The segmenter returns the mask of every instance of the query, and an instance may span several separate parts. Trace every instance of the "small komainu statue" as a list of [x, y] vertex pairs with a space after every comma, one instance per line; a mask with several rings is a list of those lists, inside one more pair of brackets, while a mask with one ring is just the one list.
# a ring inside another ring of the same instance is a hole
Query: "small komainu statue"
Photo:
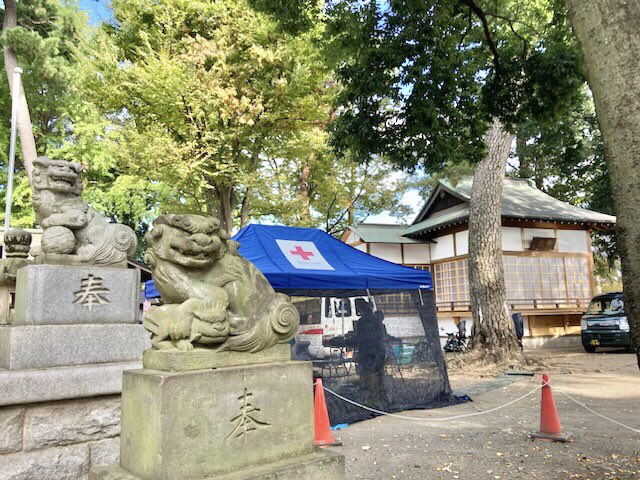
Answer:
[[17, 270], [31, 263], [28, 258], [32, 239], [32, 235], [28, 232], [19, 227], [14, 227], [4, 234], [4, 245], [6, 256], [0, 263], [0, 285], [5, 286], [16, 286]]
[[165, 304], [151, 307], [143, 319], [144, 327], [152, 333], [152, 345], [157, 349], [191, 350], [195, 347], [214, 348], [219, 351], [256, 352], [287, 341], [296, 333], [299, 323], [299, 314], [286, 295], [275, 292], [267, 280], [255, 266], [238, 254], [238, 242], [230, 240], [226, 231], [220, 229], [217, 219], [196, 215], [162, 215], [153, 222], [153, 229], [146, 234], [147, 248], [145, 258], [152, 269], [155, 284]]
[[134, 253], [137, 247], [137, 238], [133, 230], [124, 225], [109, 223], [81, 199], [82, 185], [80, 175], [83, 167], [79, 163], [49, 159], [45, 157], [39, 157], [34, 164], [34, 170], [32, 179], [33, 201], [37, 221], [44, 230], [41, 243], [42, 253], [35, 258], [38, 263], [50, 263], [79, 265], [86, 264], [124, 267], [128, 256]]

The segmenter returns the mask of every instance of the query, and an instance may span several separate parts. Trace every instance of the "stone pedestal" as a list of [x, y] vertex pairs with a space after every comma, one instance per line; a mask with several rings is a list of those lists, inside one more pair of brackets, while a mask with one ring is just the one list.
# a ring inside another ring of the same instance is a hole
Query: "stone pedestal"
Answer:
[[18, 270], [16, 286], [16, 303], [13, 323], [17, 325], [58, 325], [81, 324], [126, 324], [137, 323], [140, 282], [139, 272], [132, 269], [83, 266], [41, 265], [31, 265]]
[[313, 430], [313, 398], [311, 363], [286, 361], [201, 370], [171, 372], [147, 369], [125, 372], [123, 383], [121, 450], [120, 465], [91, 470], [90, 480], [137, 480], [290, 479], [325, 480], [344, 479], [344, 460], [342, 456], [315, 449]]
[[102, 363], [127, 362], [140, 359], [141, 353], [149, 344], [149, 336], [142, 325], [134, 324], [126, 325], [116, 324], [108, 325], [96, 324], [94, 325], [49, 325], [0, 327], [0, 368], [10, 370], [19, 370]]
[[[119, 451], [120, 397], [123, 371], [141, 368], [142, 351], [150, 346], [149, 334], [137, 323], [139, 282], [138, 271], [111, 268], [32, 265], [18, 269], [14, 311], [0, 319], [0, 480], [48, 479], [65, 480], [86, 480], [91, 467], [110, 464], [117, 460]], [[4, 287], [0, 294], [5, 305], [9, 302], [12, 288]]]

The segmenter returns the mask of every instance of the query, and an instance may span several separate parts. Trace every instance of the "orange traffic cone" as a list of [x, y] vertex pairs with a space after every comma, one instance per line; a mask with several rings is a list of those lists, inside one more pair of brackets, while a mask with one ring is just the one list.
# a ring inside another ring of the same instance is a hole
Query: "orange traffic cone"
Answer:
[[540, 430], [538, 432], [531, 434], [532, 438], [549, 441], [568, 442], [572, 442], [571, 434], [567, 434], [563, 432], [560, 422], [552, 392], [547, 374], [543, 374], [542, 378], [543, 386], [542, 388], [541, 403]]
[[337, 442], [333, 436], [331, 431], [325, 397], [324, 390], [321, 379], [317, 379], [315, 387], [314, 412], [314, 425], [315, 445], [320, 447], [333, 446], [338, 446], [342, 445], [342, 442]]

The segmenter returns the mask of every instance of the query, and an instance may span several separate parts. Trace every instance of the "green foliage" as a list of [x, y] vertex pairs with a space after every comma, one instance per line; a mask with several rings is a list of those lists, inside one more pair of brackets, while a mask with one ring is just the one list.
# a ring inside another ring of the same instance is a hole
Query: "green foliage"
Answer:
[[579, 52], [571, 37], [565, 14], [559, 2], [532, 0], [521, 2], [506, 1], [410, 2], [392, 0], [388, 2], [336, 0], [332, 4], [331, 39], [342, 56], [338, 73], [345, 86], [339, 98], [343, 111], [335, 125], [334, 136], [338, 148], [355, 150], [362, 159], [371, 154], [383, 154], [402, 167], [410, 169], [421, 164], [427, 172], [439, 171], [454, 163], [479, 161], [483, 153], [483, 137], [489, 117], [497, 116], [512, 129], [525, 121], [552, 122], [574, 106], [583, 83]]
[[[70, 120], [66, 108], [73, 95], [70, 84], [75, 74], [75, 68], [86, 34], [86, 15], [78, 11], [75, 2], [55, 0], [30, 0], [17, 2], [18, 27], [2, 34], [2, 45], [12, 45], [18, 54], [19, 63], [23, 70], [23, 82], [26, 96], [28, 100], [38, 153], [45, 154], [49, 148], [59, 144], [62, 140]], [[13, 200], [12, 225], [34, 227], [35, 215], [31, 205], [30, 188], [22, 168], [21, 159], [18, 157]], [[11, 105], [9, 89], [4, 68], [4, 62], [1, 58], [3, 79], [0, 83], [0, 115], [6, 120], [0, 123], [0, 180], [3, 199], [6, 186]], [[0, 17], [5, 12], [0, 10]]]
[[[328, 147], [327, 127], [333, 115], [332, 102], [338, 90], [322, 50], [323, 26], [310, 20], [317, 9], [304, 13], [308, 21], [298, 22], [301, 3], [290, 2], [167, 0], [157, 2], [113, 0], [112, 5], [115, 21], [94, 34], [89, 53], [79, 67], [75, 86], [82, 100], [71, 107], [75, 123], [67, 133], [66, 142], [55, 151], [59, 156], [82, 161], [90, 168], [87, 195], [97, 208], [142, 232], [155, 214], [172, 211], [217, 215], [225, 225], [237, 227], [252, 218], [315, 226], [345, 225], [343, 219], [388, 208], [400, 185], [379, 182], [390, 169], [377, 160], [374, 176], [369, 169], [367, 184], [350, 197], [353, 191], [351, 162], [334, 156]], [[301, 189], [301, 175], [306, 166], [309, 173], [309, 188]]]

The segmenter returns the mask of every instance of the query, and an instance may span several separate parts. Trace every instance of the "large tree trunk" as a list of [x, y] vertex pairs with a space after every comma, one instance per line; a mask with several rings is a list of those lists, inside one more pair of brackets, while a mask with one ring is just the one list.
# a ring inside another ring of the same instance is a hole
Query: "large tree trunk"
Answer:
[[[574, 31], [581, 45], [589, 84], [593, 93], [598, 121], [603, 138], [605, 155], [611, 182], [617, 218], [617, 226], [627, 313], [635, 345], [640, 348], [640, 139], [640, 67], [637, 59], [640, 48], [640, 5], [639, 1], [617, 0], [567, 0], [570, 17]], [[640, 367], [640, 351], [637, 361]]]
[[218, 216], [221, 228], [227, 231], [231, 236], [233, 228], [233, 215], [235, 207], [235, 188], [232, 186], [215, 186], [218, 202]]
[[469, 227], [469, 276], [471, 305], [474, 324], [472, 348], [480, 354], [483, 360], [489, 363], [500, 363], [517, 355], [519, 351], [514, 326], [506, 308], [506, 295], [502, 257], [501, 201], [506, 165], [513, 137], [498, 120], [494, 120], [486, 136], [487, 155], [477, 166], [474, 176], [470, 204]]
[[299, 192], [301, 204], [300, 220], [303, 225], [307, 225], [310, 223], [311, 187], [311, 162], [305, 162], [300, 173], [299, 188]]
[[240, 218], [240, 228], [244, 228], [249, 222], [249, 214], [251, 201], [252, 191], [250, 187], [247, 187], [243, 198], [241, 203]]
[[[37, 158], [36, 144], [32, 128], [29, 110], [22, 83], [20, 84], [17, 127], [24, 164], [27, 175], [31, 177], [34, 163]], [[12, 96], [14, 70], [18, 64], [16, 51], [10, 46], [4, 45], [4, 56], [5, 68]], [[3, 24], [3, 31], [5, 32], [10, 29], [17, 27], [17, 8], [15, 0], [4, 0], [4, 4], [5, 10]]]

